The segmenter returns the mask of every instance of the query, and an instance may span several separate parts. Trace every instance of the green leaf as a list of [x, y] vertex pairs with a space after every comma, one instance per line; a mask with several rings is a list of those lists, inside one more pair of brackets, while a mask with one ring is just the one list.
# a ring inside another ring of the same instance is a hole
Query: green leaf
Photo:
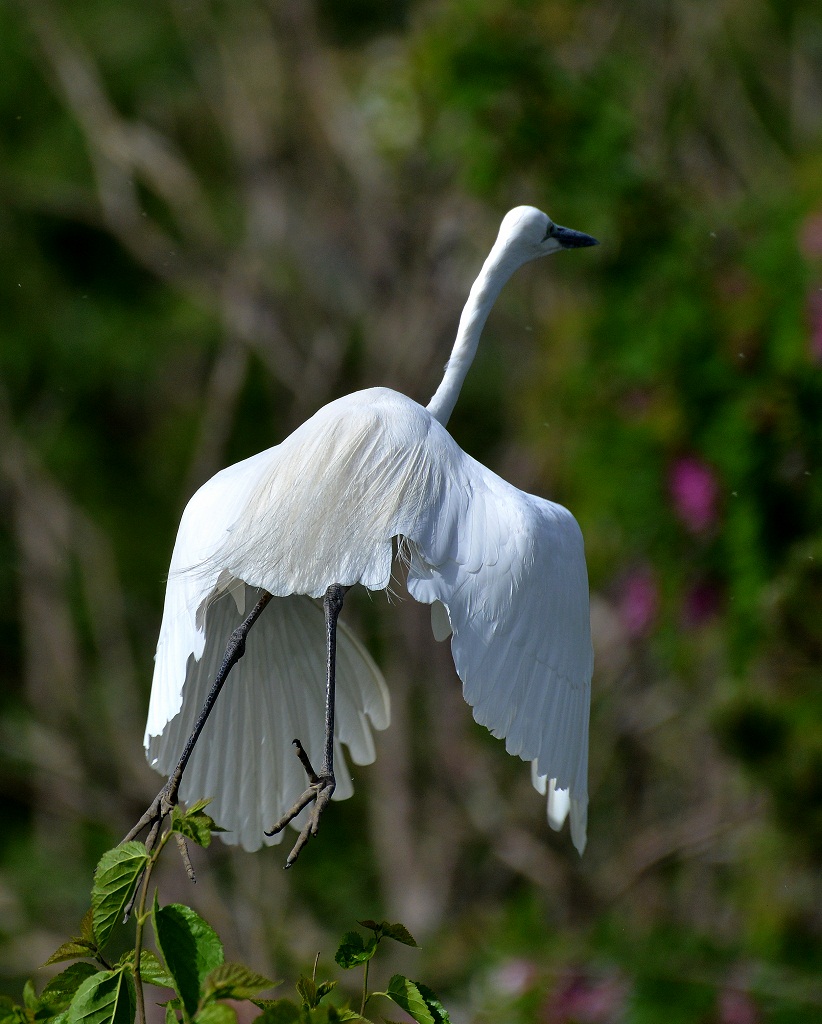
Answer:
[[[140, 958], [140, 974], [143, 982], [159, 987], [174, 988], [174, 980], [153, 952], [149, 950], [142, 950]], [[127, 966], [134, 970], [134, 950], [130, 950], [118, 961], [118, 966]]]
[[93, 929], [99, 948], [103, 948], [108, 940], [115, 925], [123, 916], [125, 909], [133, 895], [140, 877], [149, 860], [144, 844], [133, 840], [105, 853], [99, 862], [95, 873], [92, 894]]
[[302, 998], [304, 1007], [310, 1010], [315, 1009], [323, 998], [337, 985], [336, 981], [325, 981], [318, 985], [309, 977], [302, 975], [299, 979], [296, 985], [297, 990]]
[[391, 923], [383, 921], [381, 924], [382, 931], [382, 935], [408, 946], [419, 948], [418, 944], [406, 927], [400, 923]]
[[75, 937], [63, 943], [49, 958], [43, 966], [47, 966], [68, 960], [94, 957], [97, 951], [97, 946], [79, 937]]
[[179, 1024], [179, 1018], [177, 1014], [177, 1007], [174, 1005], [179, 1001], [173, 1000], [167, 1003], [165, 1007], [165, 1024]]
[[319, 984], [316, 988], [316, 997], [317, 1001], [316, 1005], [331, 991], [336, 987], [337, 983], [336, 981], [326, 981]]
[[437, 1024], [450, 1024], [450, 1018], [448, 1012], [433, 991], [421, 982], [415, 982], [417, 988], [424, 1000], [429, 1010], [432, 1014]]
[[319, 1001], [317, 998], [317, 988], [316, 983], [305, 975], [301, 975], [296, 984], [296, 988], [302, 999], [304, 1008], [309, 1009], [315, 1008]]
[[260, 1016], [255, 1019], [254, 1024], [292, 1024], [300, 1018], [300, 1008], [292, 1001], [288, 999], [280, 999], [269, 1002]]
[[391, 978], [386, 994], [420, 1024], [451, 1024], [448, 1015], [443, 1006], [432, 992], [425, 986], [397, 974]]
[[85, 980], [77, 990], [68, 1011], [67, 1024], [133, 1024], [135, 1014], [136, 1002], [134, 985], [130, 972], [123, 970], [99, 972]]
[[203, 998], [222, 999], [228, 998], [241, 999], [250, 999], [257, 995], [261, 990], [274, 987], [278, 983], [252, 971], [243, 965], [236, 963], [223, 963], [210, 972], [204, 981], [203, 990]]
[[65, 970], [51, 979], [42, 992], [40, 1002], [49, 1004], [55, 1011], [64, 1009], [68, 1006], [81, 984], [93, 975], [100, 973], [95, 966], [86, 962], [79, 962], [73, 964]]
[[237, 1015], [233, 1008], [224, 1003], [213, 1002], [201, 1009], [194, 1019], [195, 1024], [237, 1024]]
[[352, 931], [345, 934], [337, 951], [334, 958], [338, 965], [347, 970], [366, 962], [371, 959], [376, 951], [379, 939], [377, 935], [372, 936], [365, 940], [358, 932]]
[[173, 808], [171, 825], [172, 831], [177, 832], [203, 847], [209, 847], [214, 832], [224, 832], [225, 830], [216, 824], [210, 816], [204, 813], [203, 808], [211, 801], [203, 800], [197, 802], [184, 812], [177, 806]]
[[187, 1013], [193, 1017], [197, 1009], [204, 982], [209, 973], [224, 962], [224, 954], [222, 944], [211, 926], [188, 907], [180, 904], [171, 904], [161, 908], [156, 905], [156, 896], [153, 912], [155, 934], [158, 945]]
[[25, 982], [23, 990], [23, 996], [24, 1006], [28, 1009], [35, 1011], [39, 1008], [39, 1001], [34, 986], [33, 981], [30, 979]]
[[16, 1008], [12, 999], [7, 996], [0, 996], [0, 1024], [4, 1024], [5, 1021], [11, 1021], [16, 1020]]
[[81, 921], [80, 932], [82, 939], [96, 948], [97, 946], [97, 941], [94, 930], [93, 908], [89, 907]]
[[406, 945], [419, 948], [418, 944], [405, 926], [399, 922], [395, 923], [389, 922], [384, 920], [379, 923], [370, 919], [358, 921], [361, 926], [374, 931], [377, 938], [388, 937]]

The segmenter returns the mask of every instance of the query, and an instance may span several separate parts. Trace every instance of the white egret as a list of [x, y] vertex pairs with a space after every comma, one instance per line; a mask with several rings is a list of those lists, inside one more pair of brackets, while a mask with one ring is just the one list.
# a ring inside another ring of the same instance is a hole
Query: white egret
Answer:
[[[374, 760], [372, 730], [388, 726], [389, 704], [384, 679], [366, 650], [337, 619], [346, 589], [358, 583], [373, 591], [389, 585], [395, 542], [407, 557], [407, 585], [412, 598], [431, 605], [435, 638], [450, 637], [454, 662], [475, 719], [505, 741], [507, 750], [533, 763], [535, 785], [548, 795], [548, 819], [557, 829], [570, 809], [572, 839], [581, 854], [586, 840], [588, 727], [592, 662], [587, 578], [581, 530], [564, 507], [518, 490], [464, 453], [445, 428], [475, 354], [484, 323], [501, 287], [520, 265], [558, 250], [597, 244], [593, 237], [559, 226], [534, 207], [519, 207], [506, 214], [493, 247], [470, 291], [442, 382], [426, 408], [400, 393], [376, 387], [331, 402], [278, 445], [218, 473], [194, 494], [182, 517], [169, 574], [145, 738], [150, 764], [171, 778], [129, 837], [150, 824], [150, 842], [175, 800], [211, 797], [210, 813], [227, 830], [222, 840], [252, 850], [278, 841], [285, 824], [295, 819], [303, 828], [287, 867], [316, 828], [329, 797], [344, 798], [352, 792], [342, 745], [357, 764]], [[231, 685], [215, 698], [233, 665]]]

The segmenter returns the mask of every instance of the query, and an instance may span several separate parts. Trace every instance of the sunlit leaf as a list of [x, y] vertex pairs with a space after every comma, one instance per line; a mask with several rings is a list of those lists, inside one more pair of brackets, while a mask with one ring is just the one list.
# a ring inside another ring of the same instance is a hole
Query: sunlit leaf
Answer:
[[264, 989], [272, 988], [279, 984], [253, 971], [241, 964], [235, 963], [223, 963], [210, 972], [204, 981], [203, 990], [203, 997], [210, 997], [214, 999], [232, 998], [237, 999], [250, 999]]
[[425, 986], [397, 974], [391, 978], [386, 994], [408, 1013], [420, 1024], [450, 1024], [448, 1015], [444, 1008], [435, 995]]
[[23, 994], [24, 1006], [29, 1009], [36, 1010], [40, 1004], [34, 987], [33, 981], [30, 979], [24, 983]]
[[211, 844], [212, 833], [226, 831], [219, 826], [214, 821], [203, 809], [210, 801], [202, 800], [195, 803], [184, 812], [177, 806], [173, 808], [171, 826], [173, 831], [177, 832], [203, 847], [207, 847]]
[[[140, 974], [143, 982], [159, 987], [174, 988], [174, 980], [154, 953], [149, 950], [142, 950], [140, 958]], [[126, 965], [134, 970], [134, 950], [130, 950], [118, 961], [118, 966]]]
[[115, 925], [122, 919], [125, 909], [132, 897], [139, 879], [149, 859], [145, 846], [136, 840], [106, 852], [101, 858], [96, 869], [92, 891], [93, 930], [100, 948], [104, 947]]
[[130, 972], [123, 970], [98, 972], [80, 985], [69, 1007], [67, 1020], [68, 1024], [133, 1024], [135, 1014], [136, 1002], [134, 985]]
[[76, 937], [65, 942], [49, 957], [43, 966], [47, 966], [68, 960], [93, 957], [96, 953], [96, 946], [83, 939]]
[[43, 990], [39, 1001], [48, 1004], [56, 1009], [61, 1009], [68, 1006], [81, 984], [93, 975], [100, 973], [94, 965], [81, 961], [72, 965], [50, 980]]

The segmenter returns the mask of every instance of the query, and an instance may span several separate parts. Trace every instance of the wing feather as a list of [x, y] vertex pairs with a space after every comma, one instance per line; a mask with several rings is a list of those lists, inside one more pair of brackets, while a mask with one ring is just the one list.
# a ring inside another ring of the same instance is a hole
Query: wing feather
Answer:
[[[314, 600], [302, 595], [272, 599], [248, 636], [245, 655], [232, 670], [191, 757], [180, 788], [181, 800], [212, 798], [210, 811], [218, 824], [230, 830], [223, 839], [251, 851], [280, 841], [281, 836], [265, 837], [262, 832], [273, 824], [305, 789], [305, 778], [291, 742], [299, 737], [315, 767], [321, 763], [324, 732], [325, 670], [324, 657], [325, 631], [323, 611]], [[341, 621], [338, 631], [337, 716], [335, 755], [337, 786], [334, 799], [346, 799], [353, 791], [342, 745], [346, 745], [355, 764], [370, 764], [375, 757], [371, 729], [388, 725], [388, 693], [378, 667]], [[224, 593], [208, 608], [205, 648], [199, 661], [189, 657], [181, 709], [146, 746], [150, 764], [166, 775], [174, 768], [220, 664], [226, 639], [242, 619], [232, 598]], [[248, 608], [257, 598], [249, 588]]]
[[593, 658], [590, 634], [588, 587], [582, 536], [574, 517], [563, 507], [514, 488], [460, 450], [444, 429], [433, 426], [431, 446], [437, 446], [439, 498], [412, 528], [408, 588], [413, 597], [425, 603], [441, 602], [447, 610], [455, 665], [476, 720], [505, 741], [509, 752], [536, 763], [535, 773], [551, 780], [552, 823], [562, 802], [553, 793], [568, 789], [573, 841], [581, 853], [585, 843], [589, 704]]

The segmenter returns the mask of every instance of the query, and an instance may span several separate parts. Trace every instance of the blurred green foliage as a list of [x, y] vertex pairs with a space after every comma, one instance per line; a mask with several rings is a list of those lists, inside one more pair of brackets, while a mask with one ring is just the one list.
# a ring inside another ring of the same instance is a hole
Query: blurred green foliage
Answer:
[[[490, 741], [473, 733], [450, 740], [468, 769], [451, 784], [447, 745], [430, 749], [438, 705], [423, 681], [440, 670], [367, 601], [359, 613], [408, 719], [420, 726], [410, 757], [414, 851], [430, 842], [431, 808], [450, 807], [455, 884], [430, 889], [425, 976], [480, 1021], [815, 1021], [820, 1013], [822, 814], [822, 576], [822, 131], [822, 18], [814, 3], [613, 3], [602, 0], [462, 0], [447, 3], [185, 4], [175, 2], [50, 4], [0, 6], [0, 309], [0, 775], [5, 827], [0, 834], [0, 941], [10, 957], [1, 984], [16, 993], [33, 957], [77, 915], [89, 869], [139, 812], [153, 782], [135, 766], [168, 554], [183, 502], [207, 473], [274, 442], [322, 402], [362, 384], [391, 383], [426, 401], [446, 354], [464, 290], [506, 208], [528, 202], [603, 240], [596, 253], [566, 256], [517, 276], [493, 317], [451, 427], [462, 445], [517, 483], [568, 504], [584, 527], [591, 579], [598, 662], [592, 722], [592, 847], [578, 866], [560, 846], [530, 868], [522, 831], [547, 845], [543, 821], [465, 810]], [[372, 772], [349, 804], [331, 808], [309, 865], [277, 892], [283, 915], [337, 929], [390, 903], [390, 864], [362, 838], [373, 831]], [[300, 960], [263, 906], [255, 926], [263, 971]], [[235, 908], [249, 865], [211, 849], [214, 876]], [[495, 758], [492, 769], [519, 805], [521, 767]], [[71, 830], [71, 856], [56, 851], [54, 828]], [[407, 693], [391, 675], [403, 658], [410, 666]]]

